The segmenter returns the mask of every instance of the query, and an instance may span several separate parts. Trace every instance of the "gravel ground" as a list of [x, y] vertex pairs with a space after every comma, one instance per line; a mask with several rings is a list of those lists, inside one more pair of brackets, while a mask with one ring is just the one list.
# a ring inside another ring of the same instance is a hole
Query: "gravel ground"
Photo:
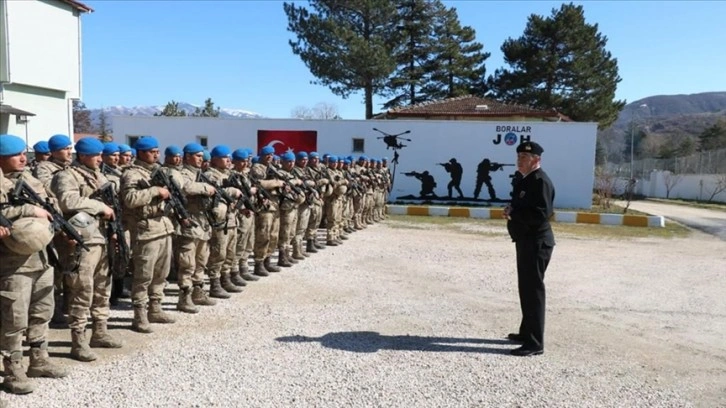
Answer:
[[[519, 317], [513, 247], [500, 223], [473, 221], [460, 225], [458, 232], [444, 226], [411, 224], [396, 218], [354, 234], [342, 247], [329, 248], [292, 268], [249, 285], [244, 292], [196, 315], [177, 314], [176, 325], [154, 325], [155, 333], [147, 336], [128, 331], [132, 314], [129, 306], [112, 312], [111, 329], [128, 344], [121, 350], [100, 350], [101, 358], [94, 363], [79, 363], [69, 359], [70, 336], [67, 330], [51, 330], [51, 352], [58, 362], [71, 367], [72, 375], [62, 380], [38, 379], [36, 392], [23, 396], [0, 394], [11, 406], [46, 407], [189, 407], [193, 406], [296, 407], [646, 407], [726, 406], [726, 288], [724, 242], [697, 232], [687, 239], [651, 239], [599, 240], [583, 237], [560, 237], [548, 273], [548, 314], [545, 355], [521, 359], [507, 354], [514, 346], [502, 338], [517, 328]], [[165, 308], [174, 309], [175, 295], [165, 299]]]

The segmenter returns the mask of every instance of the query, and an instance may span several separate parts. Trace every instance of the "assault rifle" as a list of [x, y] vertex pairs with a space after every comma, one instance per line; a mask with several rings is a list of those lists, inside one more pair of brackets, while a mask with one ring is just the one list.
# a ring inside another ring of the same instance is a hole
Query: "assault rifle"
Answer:
[[[296, 195], [300, 195], [304, 194], [302, 190], [291, 182], [291, 178], [279, 172], [273, 165], [267, 167], [267, 172], [268, 176], [272, 176], [277, 179], [282, 180], [287, 187]], [[285, 199], [287, 199], [291, 201], [295, 201], [296, 197], [289, 194], [283, 187], [281, 190], [281, 196]]]
[[509, 166], [515, 166], [515, 164], [504, 164], [495, 162], [491, 162], [490, 164], [490, 168], [492, 172], [493, 171], [503, 170], [504, 167]]
[[167, 174], [164, 167], [159, 166], [151, 173], [151, 185], [166, 188], [169, 192], [169, 196], [166, 200], [165, 212], [168, 216], [172, 210], [178, 222], [185, 227], [195, 227], [199, 225], [192, 220], [186, 208], [188, 204], [179, 186], [173, 178], [173, 176]]
[[[91, 197], [97, 197], [105, 204], [113, 209], [115, 215], [114, 220], [107, 220], [106, 237], [109, 246], [108, 257], [109, 267], [109, 271], [113, 272], [115, 270], [125, 273], [130, 263], [130, 253], [128, 245], [125, 239], [122, 221], [122, 208], [115, 189], [115, 185], [110, 181], [100, 187]], [[115, 245], [111, 237], [116, 236]]]
[[214, 197], [211, 202], [207, 201], [206, 205], [205, 214], [208, 220], [213, 227], [217, 228], [224, 225], [225, 235], [228, 230], [228, 221], [227, 217], [222, 221], [216, 222], [213, 210], [220, 202], [224, 202], [227, 207], [227, 215], [235, 201], [235, 199], [228, 194], [218, 185], [211, 180], [201, 169], [197, 174], [197, 181], [211, 185], [215, 190]]
[[353, 190], [357, 192], [361, 195], [365, 195], [366, 192], [365, 187], [360, 184], [356, 179], [358, 177], [354, 177], [353, 174], [347, 171], [343, 171], [343, 173], [351, 188], [349, 191], [350, 191], [352, 195]]
[[[0, 215], [0, 227], [4, 227], [8, 229], [12, 229], [13, 225], [6, 217], [1, 214]], [[2, 204], [0, 204], [0, 209], [2, 206]]]
[[14, 190], [10, 199], [19, 204], [29, 204], [38, 205], [51, 214], [52, 218], [51, 223], [55, 232], [61, 231], [72, 240], [75, 241], [77, 246], [87, 251], [91, 250], [85, 243], [83, 239], [73, 226], [69, 224], [50, 202], [50, 199], [43, 200], [24, 180], [17, 180]]
[[101, 172], [105, 175], [111, 175], [116, 176], [121, 178], [122, 174], [119, 170], [113, 168], [105, 163], [102, 163], [100, 168]]
[[244, 178], [237, 174], [233, 173], [227, 178], [225, 182], [224, 187], [233, 187], [239, 189], [242, 193], [242, 195], [235, 205], [235, 210], [241, 210], [243, 207], [252, 212], [257, 212], [254, 206], [250, 200], [252, 195], [251, 188]]

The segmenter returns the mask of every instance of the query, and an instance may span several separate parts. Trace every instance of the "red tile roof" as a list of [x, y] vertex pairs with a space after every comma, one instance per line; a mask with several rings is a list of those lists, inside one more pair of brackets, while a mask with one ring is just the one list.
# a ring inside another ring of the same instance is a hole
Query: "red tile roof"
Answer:
[[94, 11], [92, 8], [78, 1], [74, 0], [59, 0], [62, 2], [70, 5], [76, 9], [82, 12], [89, 12], [89, 13]]
[[464, 96], [420, 103], [415, 105], [393, 108], [379, 116], [391, 118], [400, 117], [425, 117], [434, 118], [444, 116], [496, 117], [521, 116], [554, 120], [571, 121], [568, 117], [559, 113], [555, 109], [549, 110], [544, 110], [522, 105], [502, 103], [488, 98], [468, 95]]

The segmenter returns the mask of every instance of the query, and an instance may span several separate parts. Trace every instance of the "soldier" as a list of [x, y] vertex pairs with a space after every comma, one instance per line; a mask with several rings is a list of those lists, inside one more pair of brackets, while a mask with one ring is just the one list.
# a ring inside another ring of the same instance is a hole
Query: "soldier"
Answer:
[[203, 159], [201, 167], [201, 171], [205, 171], [209, 168], [211, 159], [211, 155], [210, 152], [206, 149], [204, 149], [203, 154]]
[[132, 301], [134, 312], [132, 323], [132, 330], [142, 333], [152, 333], [151, 323], [174, 323], [174, 319], [162, 310], [161, 303], [172, 256], [171, 236], [174, 231], [174, 226], [165, 211], [164, 200], [169, 198], [170, 192], [166, 187], [152, 186], [151, 181], [152, 172], [158, 167], [157, 161], [159, 156], [158, 142], [154, 137], [148, 136], [138, 140], [136, 146], [139, 156], [123, 173], [121, 181], [122, 188], [120, 195], [124, 210], [124, 216], [133, 221], [127, 225], [133, 237], [132, 242], [133, 281], [132, 290]]
[[[242, 282], [249, 281], [256, 281], [260, 278], [250, 273], [248, 264], [248, 260], [254, 249], [254, 243], [255, 215], [250, 209], [242, 209], [238, 214], [238, 218], [237, 222], [238, 228], [238, 236], [236, 250], [236, 269], [234, 264], [232, 270], [232, 278], [234, 283], [239, 286], [244, 286]], [[258, 209], [262, 208], [264, 204], [263, 200], [257, 198], [258, 189], [251, 184], [249, 176], [251, 152], [246, 149], [237, 149], [232, 153], [233, 165], [233, 173], [250, 187], [250, 197], [248, 197], [252, 204]], [[238, 272], [242, 280], [241, 282], [236, 278], [235, 272]]]
[[[27, 377], [41, 377], [60, 378], [67, 376], [67, 371], [51, 361], [47, 351], [47, 339], [48, 325], [54, 309], [53, 288], [53, 271], [50, 264], [46, 247], [51, 242], [53, 235], [49, 222], [51, 215], [41, 207], [30, 204], [4, 206], [1, 210], [4, 216], [13, 222], [12, 234], [0, 241], [0, 319], [0, 353], [3, 357], [4, 373], [3, 388], [10, 393], [23, 394], [32, 392], [35, 387]], [[48, 197], [41, 182], [24, 170], [27, 160], [25, 152], [26, 146], [21, 138], [11, 135], [0, 135], [0, 173], [4, 173], [6, 177], [0, 177], [0, 202], [8, 202], [8, 192], [12, 192], [17, 181], [25, 181], [42, 199]], [[26, 373], [22, 363], [23, 352], [22, 343], [24, 333], [30, 348], [30, 363]]]
[[331, 178], [330, 181], [333, 187], [330, 195], [326, 199], [325, 215], [327, 232], [326, 239], [326, 245], [331, 246], [336, 246], [342, 244], [340, 237], [340, 225], [342, 221], [342, 197], [347, 191], [347, 182], [340, 171], [338, 169], [342, 167], [342, 162], [335, 156], [328, 156], [328, 172]]
[[165, 167], [177, 170], [181, 170], [182, 166], [182, 158], [183, 152], [181, 148], [175, 145], [169, 145], [165, 150], [164, 167]]
[[230, 175], [229, 165], [232, 151], [228, 146], [219, 145], [214, 147], [210, 153], [211, 157], [210, 166], [204, 174], [213, 184], [214, 188], [226, 194], [226, 198], [234, 199], [231, 203], [220, 200], [211, 201], [214, 206], [207, 211], [214, 219], [209, 221], [212, 227], [210, 243], [210, 254], [208, 266], [208, 273], [210, 280], [210, 297], [226, 299], [230, 297], [230, 293], [238, 293], [242, 291], [241, 285], [234, 284], [231, 279], [231, 272], [236, 256], [237, 228], [237, 211], [233, 209], [243, 192], [234, 187], [224, 187]]
[[132, 162], [132, 158], [133, 154], [129, 145], [125, 144], [119, 144], [119, 148], [120, 154], [119, 158], [118, 167], [123, 169], [130, 166]]
[[310, 216], [304, 236], [306, 243], [306, 251], [312, 253], [325, 248], [325, 246], [317, 242], [317, 233], [322, 221], [324, 199], [327, 190], [331, 188], [329, 179], [324, 175], [328, 173], [320, 162], [320, 158], [318, 152], [311, 152], [308, 156], [308, 164], [305, 170], [309, 178], [315, 183], [315, 187], [319, 193], [317, 200], [312, 200], [310, 204]]
[[261, 209], [256, 213], [255, 226], [255, 238], [254, 257], [255, 263], [254, 274], [258, 276], [268, 276], [268, 272], [280, 272], [280, 267], [271, 264], [270, 258], [273, 249], [277, 247], [277, 243], [279, 236], [279, 191], [277, 190], [283, 186], [283, 181], [274, 179], [268, 175], [268, 166], [274, 165], [272, 163], [274, 152], [274, 148], [270, 146], [265, 146], [260, 151], [260, 155], [258, 163], [254, 164], [250, 172], [250, 176], [263, 188], [268, 191], [273, 199], [268, 202], [266, 206]]
[[[90, 251], [75, 251], [77, 270], [67, 276], [66, 280], [71, 294], [69, 302], [69, 326], [72, 338], [71, 355], [74, 359], [85, 362], [97, 360], [97, 356], [89, 347], [110, 348], [120, 348], [123, 344], [111, 336], [106, 329], [109, 316], [109, 300], [111, 289], [106, 238], [102, 232], [105, 225], [104, 220], [112, 220], [115, 215], [112, 209], [101, 201], [93, 198], [97, 190], [108, 181], [99, 169], [102, 162], [101, 156], [104, 146], [98, 139], [87, 137], [79, 140], [76, 144], [77, 159], [72, 165], [55, 176], [51, 185], [64, 215], [75, 228], [79, 231]], [[93, 321], [91, 341], [86, 338], [87, 316], [89, 309]]]
[[306, 252], [313, 253], [318, 251], [311, 243], [304, 247], [303, 242], [311, 217], [311, 209], [315, 204], [316, 200], [321, 206], [320, 196], [316, 189], [316, 183], [310, 176], [307, 171], [308, 163], [308, 156], [307, 152], [301, 151], [296, 154], [295, 166], [291, 171], [296, 178], [302, 180], [306, 187], [305, 191], [307, 196], [305, 201], [298, 206], [297, 223], [293, 240], [293, 251], [292, 258], [298, 260], [304, 259], [307, 255]]
[[[195, 313], [199, 310], [194, 305], [212, 306], [216, 304], [215, 299], [210, 299], [207, 293], [203, 288], [205, 269], [209, 256], [209, 242], [211, 230], [208, 221], [203, 214], [205, 209], [204, 198], [214, 196], [216, 189], [209, 184], [198, 182], [198, 174], [201, 170], [205, 148], [196, 143], [189, 143], [184, 146], [183, 166], [180, 172], [172, 171], [178, 181], [188, 203], [187, 207], [193, 222], [188, 225], [177, 225], [178, 252], [175, 254], [178, 267], [178, 282], [180, 289], [179, 301], [177, 305], [177, 310], [188, 313]], [[191, 288], [191, 296], [188, 295]]]
[[50, 156], [50, 149], [47, 141], [39, 141], [33, 146], [34, 156], [33, 162], [29, 165], [31, 172], [37, 167], [37, 165], [41, 162], [49, 160]]
[[[297, 225], [298, 206], [305, 201], [305, 195], [300, 193], [299, 189], [302, 181], [294, 177], [291, 171], [295, 165], [295, 154], [291, 152], [286, 152], [281, 157], [281, 169], [277, 170], [282, 179], [286, 181], [284, 187], [284, 194], [281, 194], [280, 203], [280, 223], [278, 245], [278, 266], [290, 267], [298, 261], [291, 258], [291, 247]], [[292, 191], [293, 187], [298, 191]]]
[[[48, 143], [51, 156], [49, 160], [40, 162], [33, 171], [33, 175], [41, 182], [47, 195], [53, 197], [54, 193], [51, 190], [51, 184], [53, 176], [70, 165], [72, 158], [72, 142], [68, 136], [60, 134], [55, 134], [49, 139]], [[64, 313], [67, 308], [68, 294], [64, 288], [64, 272], [62, 268], [58, 267], [54, 269], [54, 294], [55, 298], [54, 302], [55, 308], [52, 320], [53, 324], [65, 324]], [[67, 265], [71, 263], [70, 254], [72, 250], [64, 239], [56, 235], [54, 242], [59, 255], [60, 265]]]

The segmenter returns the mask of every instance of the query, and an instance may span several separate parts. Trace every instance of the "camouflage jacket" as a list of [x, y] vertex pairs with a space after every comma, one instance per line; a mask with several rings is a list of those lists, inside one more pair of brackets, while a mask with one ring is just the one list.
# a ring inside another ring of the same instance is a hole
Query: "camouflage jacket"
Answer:
[[195, 222], [197, 226], [184, 227], [178, 224], [176, 234], [190, 238], [205, 240], [209, 240], [211, 236], [211, 228], [205, 214], [205, 198], [208, 198], [212, 187], [206, 184], [197, 181], [199, 169], [185, 164], [180, 171], [170, 169], [169, 174], [179, 181], [181, 189], [187, 201], [187, 209], [190, 215], [191, 220]]
[[124, 215], [124, 223], [136, 240], [149, 240], [170, 235], [175, 231], [171, 220], [165, 213], [165, 203], [159, 193], [160, 187], [150, 185], [151, 174], [158, 164], [150, 164], [137, 160], [122, 173], [120, 199], [122, 203]]
[[[233, 187], [222, 187], [230, 176], [231, 172], [230, 170], [222, 170], [211, 167], [204, 172], [206, 176], [232, 198], [235, 199], [242, 194], [241, 191]], [[214, 216], [218, 223], [226, 223], [218, 228], [221, 229], [225, 227], [237, 227], [237, 213], [234, 209], [236, 202], [232, 203], [230, 208], [222, 201], [216, 205], [213, 211]]]
[[51, 187], [52, 180], [55, 175], [69, 166], [71, 163], [64, 163], [52, 157], [49, 160], [41, 162], [33, 169], [33, 176], [41, 182], [48, 195], [52, 197], [54, 196]]
[[96, 219], [96, 228], [93, 235], [84, 242], [88, 245], [97, 244], [106, 244], [106, 239], [102, 232], [106, 222], [101, 218], [106, 207], [102, 201], [90, 197], [102, 186], [109, 181], [99, 170], [94, 170], [82, 165], [78, 162], [74, 162], [71, 166], [61, 171], [55, 175], [51, 184], [51, 189], [57, 198], [61, 210], [67, 220], [79, 212], [85, 212]]

